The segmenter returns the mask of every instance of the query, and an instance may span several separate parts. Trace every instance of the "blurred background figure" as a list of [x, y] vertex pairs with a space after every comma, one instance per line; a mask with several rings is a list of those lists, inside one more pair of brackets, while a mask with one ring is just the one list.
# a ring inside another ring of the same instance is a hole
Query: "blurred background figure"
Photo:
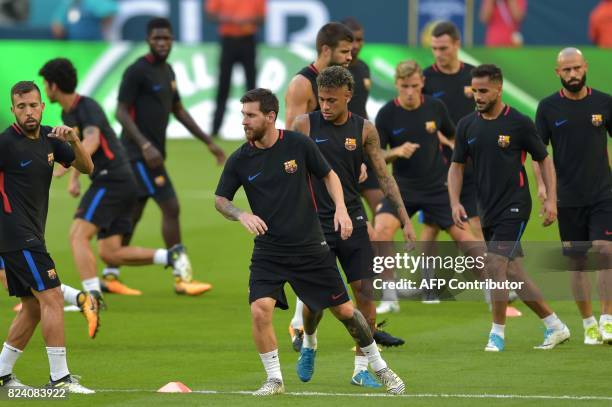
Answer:
[[593, 10], [590, 15], [589, 22], [589, 36], [592, 42], [596, 45], [603, 48], [612, 48], [612, 0], [601, 0], [599, 4]]
[[29, 14], [29, 0], [0, 0], [0, 25], [10, 25], [25, 21]]
[[246, 90], [254, 89], [256, 74], [255, 64], [256, 54], [256, 42], [255, 35], [264, 20], [266, 9], [266, 0], [206, 0], [206, 12], [209, 19], [219, 24], [218, 30], [221, 49], [218, 84], [216, 102], [216, 108], [213, 121], [212, 136], [217, 137], [222, 124], [229, 92], [233, 67], [236, 62], [240, 62], [244, 68], [246, 80]]
[[512, 47], [522, 46], [523, 42], [523, 38], [520, 29], [520, 25], [525, 16], [527, 8], [527, 0], [483, 0], [481, 5], [480, 14], [480, 21], [487, 25], [485, 37], [485, 46], [514, 46]]
[[60, 39], [92, 41], [109, 40], [109, 32], [114, 16], [117, 14], [118, 8], [117, 0], [62, 0], [55, 12], [51, 28], [54, 37]]

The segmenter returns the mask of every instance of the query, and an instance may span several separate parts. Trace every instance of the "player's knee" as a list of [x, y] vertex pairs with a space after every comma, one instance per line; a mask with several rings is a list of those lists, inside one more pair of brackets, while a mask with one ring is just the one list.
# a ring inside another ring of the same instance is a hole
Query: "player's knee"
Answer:
[[116, 254], [116, 250], [110, 248], [104, 247], [99, 247], [99, 254], [102, 261], [106, 264], [114, 264], [119, 265], [120, 263], [117, 255]]
[[251, 304], [251, 311], [253, 323], [256, 325], [264, 325], [272, 323], [272, 312], [263, 304], [259, 303], [256, 301]]
[[89, 245], [90, 236], [89, 235], [84, 228], [83, 228], [78, 224], [74, 224], [71, 229], [69, 234], [69, 238], [71, 243], [73, 247], [78, 246], [85, 245]]
[[354, 314], [354, 309], [353, 305], [351, 301], [348, 301], [340, 305], [333, 307], [330, 309], [333, 314], [336, 318], [340, 320], [344, 320], [352, 318]]
[[178, 219], [180, 212], [180, 206], [178, 202], [178, 200], [174, 199], [164, 203], [162, 206], [162, 213], [165, 218], [167, 218]]
[[378, 241], [390, 241], [393, 239], [393, 235], [395, 231], [394, 228], [389, 225], [376, 223], [375, 232], [375, 236]]

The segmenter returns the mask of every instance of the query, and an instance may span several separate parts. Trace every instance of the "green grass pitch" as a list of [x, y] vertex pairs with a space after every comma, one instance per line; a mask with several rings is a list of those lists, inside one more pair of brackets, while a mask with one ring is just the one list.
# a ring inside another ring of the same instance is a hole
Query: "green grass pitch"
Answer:
[[[402, 398], [352, 397], [372, 392], [348, 384], [353, 367], [352, 344], [342, 326], [327, 313], [319, 329], [319, 349], [314, 377], [310, 383], [300, 383], [295, 372], [296, 353], [291, 349], [286, 329], [293, 311], [277, 312], [274, 320], [279, 343], [280, 356], [287, 393], [320, 392], [320, 396], [288, 395], [260, 400], [237, 392], [255, 390], [264, 379], [264, 372], [251, 338], [250, 317], [247, 299], [249, 261], [253, 238], [236, 222], [229, 222], [214, 210], [214, 192], [220, 171], [199, 141], [169, 141], [169, 170], [180, 197], [183, 240], [188, 248], [197, 278], [211, 282], [214, 289], [198, 298], [180, 297], [173, 294], [171, 272], [156, 266], [122, 269], [122, 276], [126, 283], [145, 292], [142, 297], [105, 296], [109, 309], [102, 313], [102, 325], [96, 340], [88, 339], [83, 318], [77, 312], [65, 315], [69, 366], [72, 373], [82, 375], [82, 384], [101, 391], [91, 396], [71, 395], [68, 401], [58, 401], [58, 405], [119, 406], [156, 405], [374, 405], [491, 405], [527, 405], [538, 404], [572, 406], [578, 404], [603, 405], [612, 403], [610, 380], [612, 346], [588, 347], [582, 344], [582, 324], [574, 304], [569, 301], [552, 303], [556, 311], [574, 333], [571, 342], [549, 352], [532, 350], [542, 339], [542, 323], [521, 304], [524, 317], [508, 320], [507, 350], [500, 354], [488, 354], [483, 351], [491, 319], [483, 302], [449, 302], [438, 305], [423, 305], [418, 302], [403, 302], [401, 313], [390, 315], [389, 331], [406, 339], [406, 346], [382, 352], [391, 367], [403, 377], [407, 385], [407, 396]], [[77, 204], [66, 192], [66, 178], [53, 182], [46, 239], [62, 281], [80, 288], [80, 283], [70, 255], [67, 236], [71, 218]], [[41, 335], [38, 329], [14, 370], [21, 380], [32, 385], [44, 385], [48, 376], [48, 364]], [[151, 201], [134, 239], [135, 244], [154, 247], [161, 246], [159, 211]], [[535, 214], [539, 206], [534, 202], [534, 214], [524, 240], [557, 240], [556, 225], [548, 229], [542, 228]], [[12, 319], [15, 300], [2, 293], [0, 297], [0, 331], [4, 337]], [[217, 393], [159, 394], [153, 392], [169, 381], [181, 381], [194, 390], [209, 390]], [[586, 400], [545, 398], [539, 396], [600, 396]], [[240, 207], [248, 207], [241, 191], [235, 200]], [[12, 405], [43, 405], [39, 402], [11, 401]], [[238, 143], [222, 142], [227, 151], [235, 149]], [[484, 395], [514, 395], [506, 399]]]

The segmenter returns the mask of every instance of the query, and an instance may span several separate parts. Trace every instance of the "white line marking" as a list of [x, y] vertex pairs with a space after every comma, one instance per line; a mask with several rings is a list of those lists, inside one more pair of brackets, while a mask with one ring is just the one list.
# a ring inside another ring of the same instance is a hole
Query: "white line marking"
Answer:
[[[298, 396], [339, 397], [388, 397], [395, 398], [399, 397], [408, 398], [439, 398], [494, 399], [522, 399], [545, 400], [599, 400], [612, 401], [612, 396], [567, 395], [532, 395], [510, 394], [462, 394], [442, 393], [438, 394], [432, 393], [393, 395], [382, 393], [337, 393], [315, 392], [286, 392], [285, 395]], [[236, 395], [251, 395], [252, 391], [227, 391], [205, 390], [193, 390], [192, 393], [201, 394]], [[152, 393], [156, 390], [139, 389], [94, 389], [98, 392], [115, 393]]]
[[127, 42], [118, 42], [112, 44], [98, 59], [79, 86], [79, 93], [87, 95], [92, 95], [94, 91], [101, 82], [103, 78], [118, 62], [130, 49], [131, 45]]

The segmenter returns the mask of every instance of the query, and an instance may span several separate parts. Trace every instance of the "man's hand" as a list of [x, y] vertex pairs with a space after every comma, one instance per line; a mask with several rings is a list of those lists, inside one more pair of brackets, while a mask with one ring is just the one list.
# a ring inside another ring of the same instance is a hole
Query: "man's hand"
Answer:
[[416, 235], [412, 225], [410, 221], [403, 226], [403, 231], [404, 241], [407, 243], [414, 243], [416, 240]]
[[368, 177], [367, 171], [367, 167], [363, 162], [361, 165], [360, 173], [358, 181], [360, 183], [362, 183], [366, 181]]
[[463, 206], [459, 203], [452, 206], [452, 217], [454, 222], [457, 227], [463, 230], [465, 230], [465, 226], [464, 222], [468, 221], [468, 217], [466, 212]]
[[63, 166], [55, 166], [53, 172], [53, 176], [59, 178], [65, 175], [69, 170], [70, 169]]
[[146, 142], [141, 148], [141, 151], [146, 164], [151, 169], [159, 167], [163, 164], [163, 158], [160, 152], [150, 142]]
[[57, 126], [53, 128], [51, 133], [48, 134], [48, 137], [52, 137], [65, 142], [73, 142], [78, 141], [78, 137], [76, 133], [73, 128], [63, 125], [61, 126]]
[[411, 157], [414, 153], [420, 146], [420, 145], [416, 143], [406, 142], [400, 146], [396, 147], [393, 149], [394, 155], [400, 158], [404, 158], [407, 159]]
[[334, 230], [336, 231], [340, 230], [341, 239], [344, 240], [348, 239], [351, 235], [353, 230], [352, 222], [348, 214], [346, 207], [342, 206], [343, 207], [337, 207], [334, 216]]
[[211, 143], [207, 145], [209, 152], [215, 156], [217, 163], [217, 165], [223, 165], [226, 159], [226, 156], [224, 152], [220, 147], [213, 143]]
[[74, 178], [76, 179], [71, 179], [68, 186], [68, 191], [71, 196], [75, 198], [79, 196], [80, 194], [80, 183], [78, 178]]
[[537, 196], [541, 204], [542, 204], [546, 201], [547, 197], [547, 193], [545, 184], [542, 182], [543, 183], [539, 183], [538, 186]]
[[539, 215], [544, 217], [543, 226], [547, 227], [554, 223], [557, 217], [557, 204], [548, 199], [547, 198], [544, 202]]
[[264, 221], [256, 215], [247, 213], [248, 212], [244, 212], [240, 214], [238, 219], [243, 226], [252, 234], [260, 235], [264, 235], [268, 228]]

